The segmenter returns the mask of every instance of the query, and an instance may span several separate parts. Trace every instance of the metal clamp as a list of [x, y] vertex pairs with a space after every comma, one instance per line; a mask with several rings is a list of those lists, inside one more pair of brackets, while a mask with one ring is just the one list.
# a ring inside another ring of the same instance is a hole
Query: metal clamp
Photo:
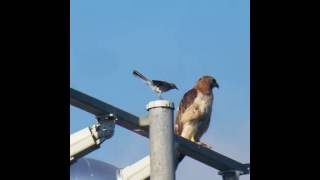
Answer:
[[242, 172], [237, 170], [229, 170], [225, 171], [221, 171], [217, 174], [222, 175], [223, 179], [224, 180], [239, 180], [239, 176], [242, 175]]
[[112, 113], [104, 115], [96, 116], [98, 123], [95, 128], [96, 128], [97, 136], [99, 138], [103, 139], [103, 140], [111, 138], [113, 136], [115, 127], [115, 122], [117, 119]]

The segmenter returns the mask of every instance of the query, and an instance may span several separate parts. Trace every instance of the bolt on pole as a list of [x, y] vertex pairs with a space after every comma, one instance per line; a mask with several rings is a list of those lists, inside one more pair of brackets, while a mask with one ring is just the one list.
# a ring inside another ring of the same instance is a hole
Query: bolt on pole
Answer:
[[147, 104], [147, 109], [149, 112], [150, 127], [149, 131], [150, 145], [150, 160], [151, 180], [175, 180], [174, 159], [174, 144], [173, 139], [174, 135], [173, 124], [173, 116], [174, 104], [166, 100], [155, 100], [157, 101], [152, 101]]

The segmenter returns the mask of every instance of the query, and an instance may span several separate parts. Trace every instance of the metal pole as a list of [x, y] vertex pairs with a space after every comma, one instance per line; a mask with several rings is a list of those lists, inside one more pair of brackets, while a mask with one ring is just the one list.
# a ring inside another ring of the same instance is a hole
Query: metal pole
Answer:
[[173, 139], [174, 135], [173, 126], [173, 116], [174, 104], [166, 100], [157, 100], [148, 103], [147, 108], [149, 112], [150, 126], [149, 134], [150, 142], [150, 160], [151, 180], [175, 180], [174, 159], [174, 144]]
[[239, 180], [239, 177], [241, 173], [239, 171], [235, 170], [231, 170], [227, 171], [222, 171], [217, 174], [222, 175], [223, 179], [224, 180]]

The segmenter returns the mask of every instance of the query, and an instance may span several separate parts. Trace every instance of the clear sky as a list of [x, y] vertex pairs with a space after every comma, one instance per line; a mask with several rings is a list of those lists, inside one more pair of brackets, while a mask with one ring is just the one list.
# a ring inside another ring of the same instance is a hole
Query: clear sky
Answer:
[[[148, 102], [156, 99], [156, 95], [141, 81], [132, 76], [132, 70], [137, 69], [151, 79], [157, 79], [173, 82], [179, 87], [178, 91], [172, 90], [162, 96], [167, 99], [174, 102], [177, 108], [184, 93], [191, 88], [199, 77], [203, 75], [211, 75], [215, 77], [220, 85], [220, 89], [214, 89], [215, 96], [211, 124], [206, 134], [202, 137], [202, 141], [213, 146], [213, 149], [243, 163], [250, 162], [250, 83], [249, 4], [249, 0], [215, 0], [189, 1], [183, 0], [169, 1], [165, 0], [159, 1], [135, 0], [112, 1], [98, 0], [89, 1], [79, 0], [71, 0], [71, 81], [70, 87], [74, 88], [138, 116], [143, 116], [147, 114], [145, 106]], [[122, 167], [131, 164], [147, 155], [149, 150], [147, 139], [118, 126], [116, 126], [115, 134], [98, 149], [86, 156], [97, 159]], [[212, 179], [221, 179], [216, 170], [188, 157], [181, 162], [176, 174], [177, 180]], [[70, 106], [71, 115], [70, 122], [70, 129], [71, 133], [95, 123], [94, 116], [83, 111]], [[246, 175], [239, 178], [243, 180], [250, 180], [250, 175]]]

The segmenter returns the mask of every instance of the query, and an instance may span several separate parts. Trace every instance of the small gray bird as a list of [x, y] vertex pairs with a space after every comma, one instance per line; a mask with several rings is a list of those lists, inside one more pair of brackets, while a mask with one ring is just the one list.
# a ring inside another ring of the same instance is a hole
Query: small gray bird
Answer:
[[170, 83], [165, 81], [155, 80], [151, 80], [147, 78], [143, 75], [137, 71], [135, 70], [134, 69], [133, 74], [134, 76], [138, 77], [144, 81], [154, 92], [156, 92], [160, 100], [161, 98], [162, 100], [161, 93], [166, 92], [172, 89], [178, 89], [176, 85], [174, 83]]

